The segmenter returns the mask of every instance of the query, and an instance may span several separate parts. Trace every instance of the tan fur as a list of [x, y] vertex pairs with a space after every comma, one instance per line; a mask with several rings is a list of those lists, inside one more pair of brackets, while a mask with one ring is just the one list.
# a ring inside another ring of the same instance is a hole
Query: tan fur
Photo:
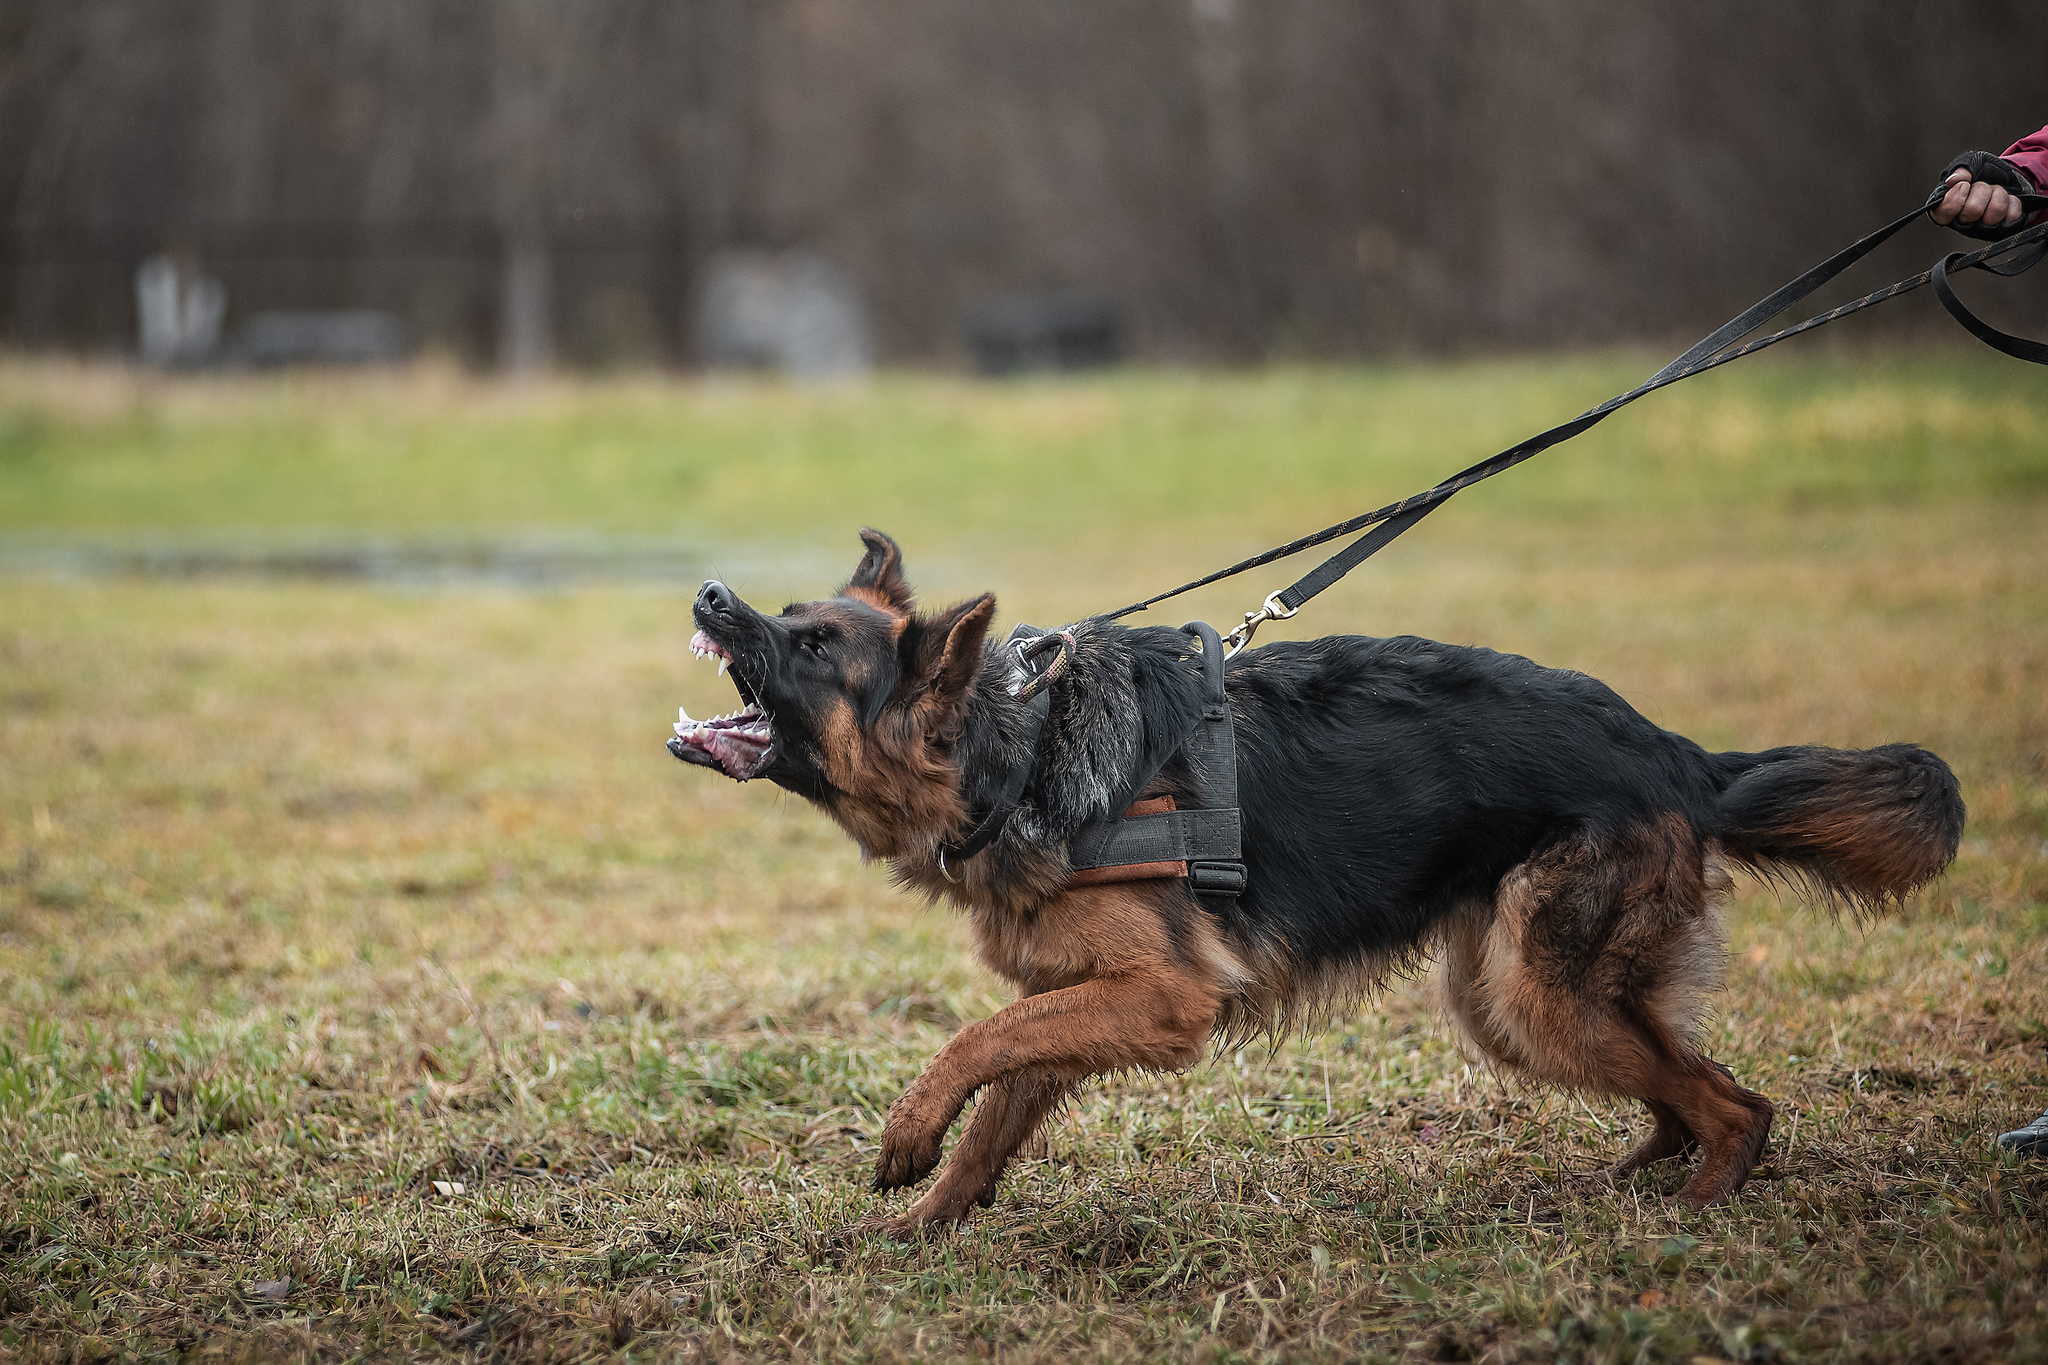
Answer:
[[[1873, 901], [1892, 901], [1933, 878], [1954, 854], [1931, 837], [1909, 807], [1903, 809], [1885, 794], [1874, 796], [1851, 783], [1844, 783], [1827, 795], [1814, 801], [1815, 813], [1782, 821], [1773, 832], [1778, 838], [1823, 849], [1841, 883]], [[1829, 900], [1825, 884], [1813, 886], [1818, 899]]]
[[849, 586], [838, 595], [864, 602], [882, 611], [895, 613], [895, 605], [887, 595], [875, 589], [867, 587]]
[[896, 718], [897, 722], [863, 730], [846, 702], [836, 702], [819, 727], [822, 766], [841, 795], [829, 803], [830, 814], [871, 857], [901, 856], [924, 830], [954, 828], [966, 819], [966, 809], [948, 766], [932, 752], [915, 717]]
[[[958, 723], [954, 713], [964, 711], [966, 688], [944, 671], [959, 672], [964, 652], [979, 649], [979, 637], [994, 609], [994, 598], [982, 598], [963, 614], [942, 642], [946, 647], [932, 664], [942, 685], [932, 685], [929, 677], [914, 677], [918, 693], [890, 706], [874, 727], [863, 727], [843, 696], [815, 718], [821, 768], [840, 794], [828, 807], [834, 818], [870, 857], [898, 857], [929, 838], [929, 831], [954, 828], [966, 817], [955, 770], [933, 738]], [[890, 596], [878, 589], [848, 587], [838, 596], [881, 608], [890, 615], [890, 637], [900, 639], [910, 620], [890, 607]], [[798, 628], [831, 619], [837, 599], [793, 607], [787, 615]], [[850, 685], [865, 684], [867, 663], [857, 652], [841, 660]]]
[[[1643, 1099], [1656, 1123], [1650, 1137], [1599, 1178], [1615, 1180], [1652, 1162], [1706, 1149], [1681, 1198], [1694, 1206], [1726, 1198], [1746, 1180], [1769, 1130], [1771, 1107], [1696, 1050], [1709, 996], [1719, 985], [1725, 949], [1715, 905], [1731, 886], [1718, 852], [1675, 816], [1603, 845], [1565, 844], [1514, 869], [1492, 902], [1472, 906], [1443, 925], [1438, 943], [1449, 1009], [1487, 1057], [1534, 1080]], [[1394, 964], [1367, 962], [1302, 971], [1281, 944], [1260, 950], [1227, 941], [1215, 919], [1196, 908], [1177, 880], [1074, 888], [1027, 914], [984, 906], [973, 911], [976, 947], [985, 964], [1017, 985], [1023, 999], [957, 1035], [891, 1111], [876, 1181], [882, 1189], [912, 1182], [936, 1166], [944, 1134], [977, 1090], [983, 1097], [944, 1174], [892, 1227], [955, 1219], [991, 1199], [1002, 1170], [1047, 1113], [1085, 1076], [1123, 1069], [1181, 1067], [1200, 1057], [1210, 1037], [1246, 1023], [1290, 1016], [1374, 984]], [[1189, 915], [1179, 948], [1168, 925]]]
[[992, 1205], [1001, 1176], [1010, 1161], [1030, 1142], [1047, 1116], [1071, 1093], [1074, 1085], [1040, 1069], [1003, 1076], [989, 1083], [978, 1098], [973, 1114], [933, 1187], [899, 1218], [878, 1220], [878, 1225], [899, 1232], [924, 1224], [958, 1221], [975, 1207]]

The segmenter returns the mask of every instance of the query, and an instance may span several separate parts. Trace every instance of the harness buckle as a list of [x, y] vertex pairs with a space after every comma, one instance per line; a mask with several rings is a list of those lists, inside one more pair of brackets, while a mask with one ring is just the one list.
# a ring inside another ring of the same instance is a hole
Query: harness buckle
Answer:
[[1248, 870], [1242, 862], [1224, 862], [1192, 861], [1188, 865], [1189, 886], [1194, 892], [1230, 896], [1240, 895], [1248, 889]]

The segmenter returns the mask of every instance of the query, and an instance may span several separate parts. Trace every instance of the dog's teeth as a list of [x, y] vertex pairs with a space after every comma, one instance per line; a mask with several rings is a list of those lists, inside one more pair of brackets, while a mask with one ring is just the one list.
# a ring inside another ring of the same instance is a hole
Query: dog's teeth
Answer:
[[718, 675], [722, 677], [726, 672], [729, 666], [729, 661], [725, 656], [720, 656], [717, 668]]

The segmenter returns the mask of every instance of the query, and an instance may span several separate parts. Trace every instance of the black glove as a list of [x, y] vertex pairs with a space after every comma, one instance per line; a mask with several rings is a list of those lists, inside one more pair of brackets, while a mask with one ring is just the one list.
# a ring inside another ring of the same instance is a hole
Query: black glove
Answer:
[[[2006, 189], [2016, 195], [2031, 195], [2039, 192], [2026, 172], [1997, 156], [1983, 151], [1970, 151], [1959, 154], [1942, 170], [1942, 182], [1957, 169], [1967, 170], [1972, 181], [1992, 184]], [[1998, 240], [2019, 230], [2026, 222], [2024, 214], [2019, 221], [2008, 225], [1991, 226], [1980, 222], [1968, 224], [1953, 220], [1947, 227], [1978, 240]]]

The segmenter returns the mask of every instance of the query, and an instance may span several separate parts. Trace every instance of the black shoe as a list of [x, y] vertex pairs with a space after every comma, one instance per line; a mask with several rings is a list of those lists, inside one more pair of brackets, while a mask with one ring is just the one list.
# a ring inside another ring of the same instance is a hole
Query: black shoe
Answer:
[[2048, 1155], [2048, 1113], [2044, 1113], [2041, 1117], [2021, 1128], [2002, 1134], [1998, 1140], [2000, 1146], [2022, 1154], [2035, 1155]]

